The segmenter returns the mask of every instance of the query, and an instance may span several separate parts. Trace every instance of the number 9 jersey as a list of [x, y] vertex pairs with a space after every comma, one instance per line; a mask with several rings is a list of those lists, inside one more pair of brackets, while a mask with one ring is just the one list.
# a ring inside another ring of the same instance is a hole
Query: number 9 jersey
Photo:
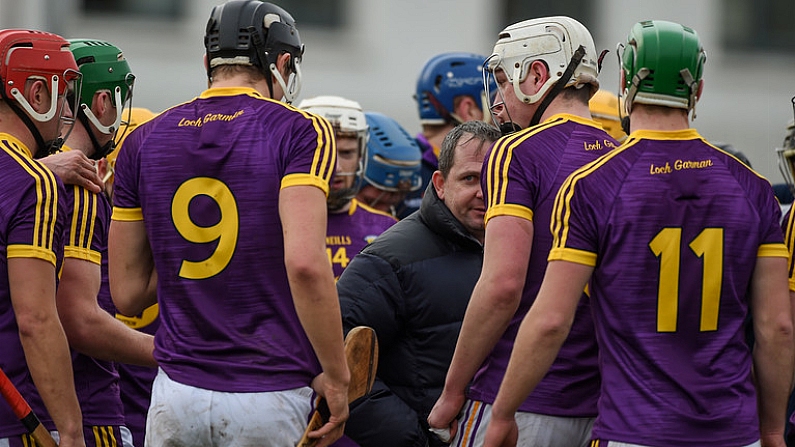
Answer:
[[128, 221], [143, 220], [158, 273], [158, 300], [162, 324], [155, 338], [155, 359], [171, 379], [192, 386], [224, 392], [263, 392], [290, 389], [308, 385], [321, 369], [295, 312], [284, 264], [284, 247], [278, 203], [281, 188], [299, 185], [315, 186], [328, 194], [329, 182], [336, 165], [336, 159], [332, 128], [326, 120], [264, 97], [249, 88], [216, 88], [205, 91], [199, 98], [167, 110], [130, 134], [117, 158], [113, 220]]

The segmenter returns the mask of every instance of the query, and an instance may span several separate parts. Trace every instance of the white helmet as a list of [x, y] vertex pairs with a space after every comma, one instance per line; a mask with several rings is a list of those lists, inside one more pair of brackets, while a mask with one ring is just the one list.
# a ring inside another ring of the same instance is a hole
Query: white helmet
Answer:
[[352, 137], [357, 139], [359, 162], [355, 172], [338, 172], [337, 176], [353, 176], [355, 180], [352, 187], [329, 192], [328, 203], [331, 210], [339, 209], [350, 201], [358, 191], [361, 181], [364, 153], [369, 137], [369, 127], [365, 116], [359, 103], [355, 101], [336, 96], [319, 96], [302, 100], [298, 107], [306, 111], [324, 118], [329, 121], [334, 129], [336, 137]]
[[[590, 32], [578, 21], [568, 17], [556, 16], [528, 20], [508, 26], [500, 33], [492, 54], [486, 62], [490, 73], [498, 68], [502, 69], [513, 86], [517, 98], [528, 104], [536, 103], [562, 76], [579, 46], [584, 46], [585, 54], [564, 87], [590, 84], [591, 96], [598, 90], [598, 55]], [[527, 77], [529, 65], [535, 60], [542, 60], [548, 66], [550, 77], [542, 88], [535, 95], [527, 96], [520, 90], [520, 83]]]
[[359, 142], [359, 155], [362, 155], [366, 146], [369, 130], [365, 116], [359, 103], [355, 101], [336, 96], [319, 96], [302, 100], [298, 107], [303, 110], [323, 117], [329, 121], [334, 129], [338, 137], [347, 136], [356, 137]]

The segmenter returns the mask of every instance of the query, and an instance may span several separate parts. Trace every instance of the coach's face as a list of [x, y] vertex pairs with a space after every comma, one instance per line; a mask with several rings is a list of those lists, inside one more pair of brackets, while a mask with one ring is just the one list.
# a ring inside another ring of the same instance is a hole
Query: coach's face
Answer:
[[435, 172], [432, 179], [437, 193], [440, 198], [473, 237], [482, 242], [484, 235], [484, 225], [485, 207], [480, 182], [481, 170], [485, 154], [489, 146], [478, 139], [473, 139], [471, 134], [464, 134], [460, 139], [455, 151], [453, 164], [446, 179], [439, 170]]

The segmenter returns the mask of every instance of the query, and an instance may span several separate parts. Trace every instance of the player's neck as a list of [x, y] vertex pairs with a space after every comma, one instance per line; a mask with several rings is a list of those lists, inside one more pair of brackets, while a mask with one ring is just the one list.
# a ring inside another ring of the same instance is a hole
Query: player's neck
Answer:
[[89, 156], [94, 153], [93, 143], [87, 133], [87, 131], [80, 122], [77, 122], [66, 140], [65, 145], [66, 146], [73, 150], [77, 150], [84, 153], [85, 155]]
[[580, 117], [588, 120], [592, 119], [588, 105], [577, 101], [564, 98], [559, 96], [554, 99], [543, 113], [539, 121], [539, 122], [543, 122], [555, 115], [563, 113]]
[[440, 148], [443, 141], [445, 137], [454, 127], [453, 125], [433, 126], [427, 126], [423, 126], [423, 135], [433, 148]]
[[269, 98], [271, 97], [266, 80], [262, 79], [256, 81], [251, 79], [251, 77], [246, 74], [240, 74], [226, 77], [216, 80], [214, 79], [210, 86], [212, 88], [251, 88], [255, 90], [265, 97]]
[[630, 118], [630, 130], [633, 131], [641, 129], [655, 131], [674, 131], [688, 129], [690, 128], [687, 111], [684, 109], [678, 109], [666, 107], [656, 106], [636, 105], [633, 109]]
[[[36, 152], [37, 143], [30, 130], [22, 121], [19, 117], [14, 114], [11, 110], [6, 108], [5, 110], [0, 111], [0, 133], [3, 133], [11, 135], [18, 139], [32, 154]], [[5, 105], [0, 105], [1, 107], [5, 108]]]

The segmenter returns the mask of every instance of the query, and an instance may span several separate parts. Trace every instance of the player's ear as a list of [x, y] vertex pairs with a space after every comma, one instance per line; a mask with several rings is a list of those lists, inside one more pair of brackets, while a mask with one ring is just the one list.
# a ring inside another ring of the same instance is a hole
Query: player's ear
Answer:
[[35, 111], [43, 113], [49, 110], [51, 102], [50, 94], [45, 82], [40, 79], [33, 79], [27, 91], [26, 98]]

